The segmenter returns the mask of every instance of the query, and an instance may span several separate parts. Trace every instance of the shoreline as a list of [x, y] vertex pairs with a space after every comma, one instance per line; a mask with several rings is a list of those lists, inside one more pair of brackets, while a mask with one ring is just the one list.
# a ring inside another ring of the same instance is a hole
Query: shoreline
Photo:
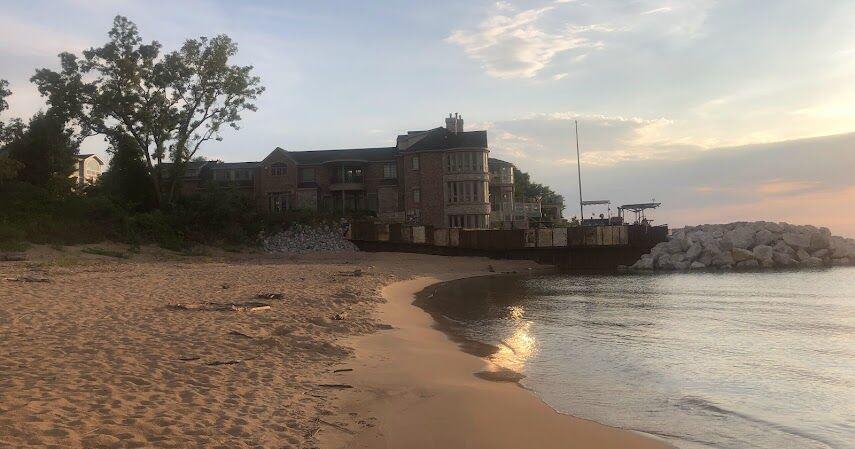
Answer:
[[378, 320], [391, 324], [392, 329], [355, 338], [348, 344], [355, 349], [355, 356], [335, 379], [356, 387], [340, 395], [337, 417], [346, 421], [360, 416], [363, 429], [356, 432], [329, 427], [319, 434], [320, 446], [326, 448], [424, 448], [439, 447], [500, 448], [536, 447], [545, 448], [579, 447], [661, 449], [673, 447], [654, 436], [633, 430], [617, 428], [556, 411], [531, 390], [519, 384], [519, 375], [512, 371], [484, 369], [491, 365], [487, 360], [461, 348], [452, 336], [438, 328], [440, 324], [429, 312], [414, 304], [416, 298], [443, 283], [469, 278], [503, 274], [487, 272], [472, 272], [427, 276], [393, 283], [383, 288], [381, 293], [386, 302], [377, 310]]

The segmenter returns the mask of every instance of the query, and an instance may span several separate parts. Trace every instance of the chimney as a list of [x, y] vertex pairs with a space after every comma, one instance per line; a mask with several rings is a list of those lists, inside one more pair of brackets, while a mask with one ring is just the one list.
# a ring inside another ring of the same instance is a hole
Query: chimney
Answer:
[[449, 116], [445, 119], [447, 131], [448, 130], [452, 132], [455, 133], [463, 132], [463, 118], [456, 112], [453, 117], [451, 113], [449, 113]]

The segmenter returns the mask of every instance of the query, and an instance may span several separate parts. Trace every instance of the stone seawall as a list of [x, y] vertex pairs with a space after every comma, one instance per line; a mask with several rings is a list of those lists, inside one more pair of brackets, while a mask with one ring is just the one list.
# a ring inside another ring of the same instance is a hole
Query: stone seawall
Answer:
[[674, 230], [667, 241], [657, 245], [629, 268], [641, 270], [737, 269], [838, 266], [855, 265], [855, 239], [831, 235], [830, 229], [771, 222], [739, 222], [735, 223], [693, 226]]

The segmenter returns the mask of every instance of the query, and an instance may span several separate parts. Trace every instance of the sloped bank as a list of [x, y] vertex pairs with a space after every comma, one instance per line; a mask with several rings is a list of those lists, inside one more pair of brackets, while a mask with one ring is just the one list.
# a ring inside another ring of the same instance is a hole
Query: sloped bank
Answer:
[[849, 266], [855, 264], [855, 239], [833, 236], [828, 228], [819, 228], [808, 225], [803, 226], [761, 221], [695, 226], [674, 230], [666, 242], [659, 243], [647, 254], [643, 256], [629, 268], [639, 270], [742, 269], [838, 266]]

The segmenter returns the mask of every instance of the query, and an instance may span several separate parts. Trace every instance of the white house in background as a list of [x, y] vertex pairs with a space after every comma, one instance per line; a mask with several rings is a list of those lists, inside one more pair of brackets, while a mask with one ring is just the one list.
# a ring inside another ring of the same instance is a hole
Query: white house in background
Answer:
[[105, 163], [96, 155], [92, 154], [80, 154], [76, 156], [77, 161], [74, 172], [70, 176], [70, 178], [74, 179], [77, 187], [82, 187], [93, 184], [101, 174]]

